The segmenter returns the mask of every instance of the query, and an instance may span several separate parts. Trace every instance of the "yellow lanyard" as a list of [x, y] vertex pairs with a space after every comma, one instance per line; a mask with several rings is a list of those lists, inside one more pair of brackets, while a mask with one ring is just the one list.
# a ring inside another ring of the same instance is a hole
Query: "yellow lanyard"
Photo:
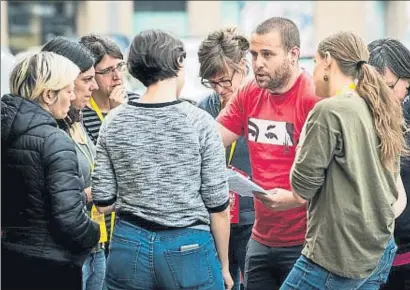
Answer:
[[336, 95], [338, 95], [350, 90], [355, 90], [356, 88], [356, 84], [354, 83], [352, 83], [346, 86], [341, 90], [336, 91]]
[[[228, 165], [227, 163], [228, 167], [230, 165], [233, 158], [236, 147], [236, 141], [235, 141], [231, 144], [229, 157], [228, 161]], [[220, 106], [219, 111], [223, 110], [222, 109], [222, 103], [220, 100]]]
[[[101, 111], [96, 103], [92, 97], [90, 99], [90, 104], [91, 108], [95, 111], [101, 122], [103, 122], [104, 118]], [[113, 233], [115, 221], [115, 214], [113, 211], [111, 214], [110, 239], [111, 241]], [[100, 242], [103, 241], [105, 242], [107, 240], [106, 236], [104, 240], [103, 233], [102, 236], [100, 240]], [[95, 209], [95, 210], [91, 212], [94, 212], [96, 215], [97, 211], [93, 204], [93, 209]], [[105, 220], [104, 222], [104, 228], [105, 226]], [[100, 227], [102, 224], [101, 222]]]
[[90, 105], [94, 111], [95, 111], [101, 122], [103, 122], [104, 118], [104, 116], [103, 116], [101, 111], [96, 103], [92, 97], [90, 99]]
[[231, 146], [230, 151], [228, 162], [228, 166], [229, 166], [233, 158], [234, 153], [236, 148], [236, 141], [234, 141]]

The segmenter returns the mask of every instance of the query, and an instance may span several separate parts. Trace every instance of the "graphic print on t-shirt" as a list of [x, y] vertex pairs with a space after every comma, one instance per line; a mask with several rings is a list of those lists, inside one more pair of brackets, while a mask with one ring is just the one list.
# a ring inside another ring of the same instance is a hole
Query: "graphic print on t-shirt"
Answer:
[[288, 147], [294, 145], [293, 134], [294, 136], [294, 128], [293, 124], [281, 121], [266, 120], [253, 118], [248, 118], [248, 140], [254, 142], [267, 144], [284, 146]]

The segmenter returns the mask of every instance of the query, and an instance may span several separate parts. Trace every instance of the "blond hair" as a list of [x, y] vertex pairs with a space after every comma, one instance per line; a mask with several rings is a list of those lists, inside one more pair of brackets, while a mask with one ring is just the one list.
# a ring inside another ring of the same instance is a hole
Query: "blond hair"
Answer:
[[73, 83], [80, 73], [80, 69], [70, 60], [60, 55], [50, 52], [33, 52], [27, 54], [19, 60], [17, 64], [12, 71], [10, 77], [10, 90], [11, 94], [20, 96], [33, 101], [37, 100], [45, 90], [58, 91]]
[[397, 170], [398, 158], [401, 153], [408, 154], [403, 133], [404, 123], [403, 113], [400, 102], [393, 96], [393, 92], [386, 84], [382, 77], [376, 70], [376, 69], [367, 63], [369, 59], [369, 53], [367, 46], [362, 38], [353, 32], [339, 32], [328, 37], [319, 44], [318, 51], [319, 55], [324, 58], [327, 52], [335, 59], [340, 69], [343, 74], [357, 80], [356, 92], [364, 99], [372, 112], [375, 130], [380, 141], [381, 160], [383, 164], [388, 170], [393, 171]]

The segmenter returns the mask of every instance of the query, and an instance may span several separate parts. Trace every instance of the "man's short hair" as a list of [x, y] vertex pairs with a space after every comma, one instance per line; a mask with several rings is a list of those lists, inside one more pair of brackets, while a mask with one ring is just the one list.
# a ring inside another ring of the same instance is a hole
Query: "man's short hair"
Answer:
[[258, 25], [254, 33], [261, 35], [269, 33], [274, 30], [276, 30], [280, 33], [281, 37], [282, 43], [283, 48], [287, 51], [291, 50], [294, 46], [300, 48], [300, 36], [298, 28], [294, 22], [289, 19], [281, 17], [273, 17], [266, 20]]
[[79, 42], [85, 46], [93, 54], [95, 61], [95, 66], [102, 60], [105, 55], [108, 55], [114, 58], [120, 59], [124, 58], [120, 48], [118, 44], [107, 36], [103, 36], [95, 34], [89, 34], [80, 38]]
[[167, 33], [161, 30], [153, 29], [143, 31], [135, 36], [131, 44], [127, 63], [129, 72], [133, 77], [137, 79], [147, 87], [160, 81], [175, 77], [176, 77], [180, 69], [181, 69], [180, 64], [186, 56], [186, 55], [182, 41]]

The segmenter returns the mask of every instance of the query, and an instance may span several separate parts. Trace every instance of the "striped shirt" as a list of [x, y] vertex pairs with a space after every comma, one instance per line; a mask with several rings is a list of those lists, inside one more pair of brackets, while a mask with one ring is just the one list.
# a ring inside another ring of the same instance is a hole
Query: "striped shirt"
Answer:
[[[92, 108], [86, 107], [82, 110], [83, 116], [83, 125], [88, 135], [94, 144], [96, 144], [98, 139], [100, 129], [102, 122], [96, 112]], [[110, 237], [111, 231], [111, 214], [106, 214], [105, 219], [108, 237]], [[127, 92], [128, 100], [137, 100], [141, 97], [139, 95], [131, 92]], [[104, 119], [107, 113], [102, 113]]]
[[[89, 137], [90, 137], [94, 144], [98, 143], [97, 142], [98, 137], [100, 128], [102, 123], [99, 117], [95, 111], [92, 108], [86, 107], [82, 110], [83, 116], [83, 124], [86, 130]], [[128, 99], [132, 101], [138, 100], [140, 97], [139, 95], [134, 93], [128, 92], [127, 95], [128, 95]], [[106, 113], [102, 113], [104, 119], [107, 114], [108, 113]]]

